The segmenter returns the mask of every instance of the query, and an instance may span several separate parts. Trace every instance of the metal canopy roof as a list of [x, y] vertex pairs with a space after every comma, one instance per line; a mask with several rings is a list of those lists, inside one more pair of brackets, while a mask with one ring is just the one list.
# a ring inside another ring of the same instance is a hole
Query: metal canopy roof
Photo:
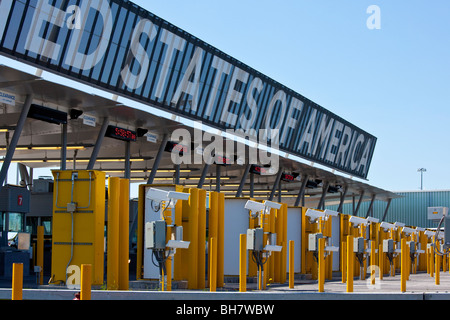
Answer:
[[[176, 128], [194, 129], [185, 124], [175, 121], [98, 96], [56, 83], [47, 81], [40, 78], [6, 66], [0, 66], [0, 90], [16, 95], [16, 106], [0, 104], [0, 129], [14, 130], [20, 115], [26, 95], [33, 94], [33, 103], [66, 112], [74, 108], [96, 117], [97, 121], [96, 127], [84, 125], [82, 119], [68, 120], [67, 131], [67, 143], [68, 147], [84, 146], [83, 149], [74, 150], [67, 148], [67, 169], [85, 169], [90, 157], [104, 118], [108, 117], [111, 124], [133, 130], [142, 127], [159, 136], [157, 143], [148, 142], [145, 137], [139, 137], [136, 142], [131, 143], [131, 177], [134, 182], [146, 183], [163, 136], [172, 133]], [[52, 150], [41, 150], [37, 147], [61, 146], [61, 126], [29, 118], [28, 117], [12, 161], [22, 163], [30, 168], [59, 167], [61, 152], [56, 148]], [[310, 180], [320, 180], [329, 182], [331, 186], [339, 185], [347, 188], [346, 201], [352, 201], [363, 194], [362, 201], [372, 200], [374, 194], [377, 200], [387, 201], [398, 197], [397, 194], [303, 163], [280, 155], [280, 166], [285, 172], [292, 173], [307, 174]], [[105, 171], [111, 176], [124, 176], [125, 142], [105, 137], [94, 168]], [[247, 166], [235, 164], [221, 168], [221, 191], [234, 196]], [[274, 185], [277, 174], [267, 176], [254, 176], [254, 198], [267, 199]], [[155, 183], [174, 183], [174, 167], [170, 153], [165, 152], [161, 161]], [[181, 165], [180, 182], [190, 186], [196, 185], [204, 167], [203, 164]], [[282, 182], [281, 187], [284, 202], [292, 205], [297, 197], [302, 182], [297, 180], [289, 183]], [[312, 189], [306, 189], [305, 206], [316, 207], [322, 193], [322, 186]], [[211, 165], [204, 188], [216, 190], [216, 169]], [[341, 192], [326, 194], [326, 205], [339, 203]], [[6, 133], [0, 133], [0, 157], [5, 156], [7, 144]], [[248, 196], [251, 175], [248, 175], [243, 195]]]

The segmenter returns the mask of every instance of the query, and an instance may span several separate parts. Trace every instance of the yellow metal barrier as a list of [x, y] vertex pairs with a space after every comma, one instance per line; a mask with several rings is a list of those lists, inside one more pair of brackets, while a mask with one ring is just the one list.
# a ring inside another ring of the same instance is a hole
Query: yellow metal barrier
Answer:
[[210, 273], [210, 280], [209, 284], [211, 292], [215, 292], [217, 287], [217, 242], [216, 238], [212, 237], [210, 240], [210, 245], [209, 249], [210, 261], [209, 267]]
[[12, 300], [22, 300], [23, 296], [23, 264], [21, 263], [15, 263], [13, 264], [12, 285]]
[[407, 258], [409, 255], [409, 251], [406, 243], [406, 239], [404, 238], [402, 239], [401, 240], [401, 292], [405, 292], [406, 290], [407, 268]]
[[92, 284], [97, 285], [102, 285], [104, 279], [103, 275], [104, 269], [104, 233], [105, 211], [105, 173], [97, 171], [84, 170], [76, 171], [52, 171], [55, 180], [53, 198], [52, 243], [51, 283], [65, 283], [68, 279], [67, 270], [69, 266], [76, 266], [80, 269], [82, 264], [92, 264]]
[[217, 287], [223, 287], [224, 285], [224, 228], [224, 208], [225, 196], [223, 193], [219, 193], [218, 198], [218, 229], [217, 252]]
[[107, 240], [107, 290], [117, 290], [119, 287], [119, 230], [120, 192], [120, 178], [116, 177], [110, 177], [108, 184], [108, 217]]
[[349, 293], [353, 292], [353, 286], [354, 268], [354, 264], [355, 256], [353, 252], [353, 236], [349, 235], [347, 237], [347, 288], [347, 292]]
[[[440, 255], [435, 253], [435, 283], [436, 285], [440, 285], [440, 269], [441, 257]], [[437, 253], [440, 248], [439, 247], [439, 242], [437, 242], [435, 243], [437, 248], [436, 247]]]
[[325, 240], [324, 238], [320, 238], [318, 242], [318, 288], [319, 286], [318, 291], [320, 292], [324, 292], [325, 274], [326, 265], [325, 260]]
[[246, 238], [246, 234], [241, 234], [240, 237], [240, 250], [239, 255], [240, 253], [239, 266], [239, 291], [242, 292], [246, 292], [246, 288], [247, 268], [247, 257]]
[[80, 300], [91, 300], [91, 277], [92, 279], [91, 272], [91, 265], [82, 264], [81, 269], [81, 279], [80, 296]]
[[119, 283], [119, 290], [129, 290], [129, 202], [130, 194], [129, 187], [130, 181], [127, 179], [120, 179], [120, 196], [119, 205], [120, 209], [119, 220]]

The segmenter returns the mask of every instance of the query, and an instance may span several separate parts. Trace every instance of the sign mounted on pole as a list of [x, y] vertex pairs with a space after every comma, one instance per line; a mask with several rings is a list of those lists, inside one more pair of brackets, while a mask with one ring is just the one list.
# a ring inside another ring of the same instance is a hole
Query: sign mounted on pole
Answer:
[[376, 142], [376, 138], [297, 93], [129, 1], [115, 0], [64, 0], [60, 1], [38, 0], [1, 0], [0, 5], [0, 53], [37, 67], [108, 91], [208, 125], [221, 130], [233, 129], [240, 130], [247, 135], [254, 135], [262, 129], [277, 129], [280, 150], [362, 178], [367, 177]]

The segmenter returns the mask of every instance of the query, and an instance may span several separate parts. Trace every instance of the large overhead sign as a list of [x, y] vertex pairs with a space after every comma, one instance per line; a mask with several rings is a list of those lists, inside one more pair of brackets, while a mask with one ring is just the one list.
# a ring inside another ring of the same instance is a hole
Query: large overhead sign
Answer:
[[230, 129], [241, 130], [247, 133], [257, 132], [261, 129], [279, 129], [279, 148], [284, 151], [362, 178], [366, 178], [376, 143], [376, 138], [302, 96], [158, 17], [128, 1], [118, 0], [62, 0], [58, 1], [42, 0], [0, 0], [0, 53], [33, 65], [101, 88], [203, 123], [222, 130]]

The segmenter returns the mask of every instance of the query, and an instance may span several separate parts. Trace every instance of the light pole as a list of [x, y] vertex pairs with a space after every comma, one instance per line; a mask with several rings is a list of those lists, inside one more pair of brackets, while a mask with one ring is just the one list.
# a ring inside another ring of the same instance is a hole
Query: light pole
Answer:
[[423, 190], [423, 173], [427, 171], [426, 168], [420, 168], [416, 171], [420, 172], [421, 176], [421, 185], [420, 189]]

